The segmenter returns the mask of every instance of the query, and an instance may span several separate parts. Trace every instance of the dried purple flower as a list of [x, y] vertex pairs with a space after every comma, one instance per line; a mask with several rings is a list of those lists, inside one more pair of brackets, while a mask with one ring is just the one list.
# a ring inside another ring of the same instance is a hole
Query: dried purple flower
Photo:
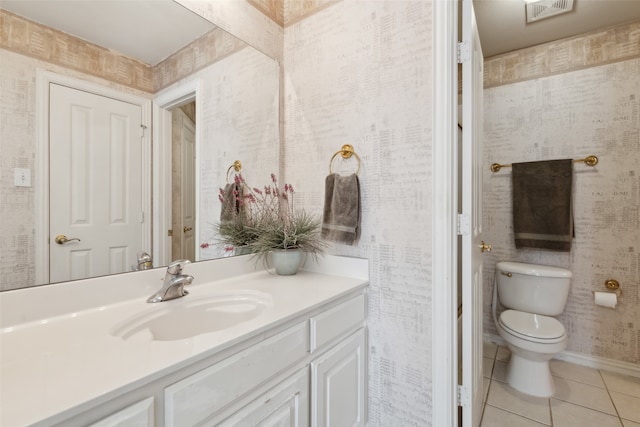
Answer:
[[271, 179], [273, 183], [276, 183], [277, 181], [276, 177], [274, 173], [271, 173]]
[[209, 243], [203, 243], [199, 246], [204, 249], [205, 249], [209, 247]]

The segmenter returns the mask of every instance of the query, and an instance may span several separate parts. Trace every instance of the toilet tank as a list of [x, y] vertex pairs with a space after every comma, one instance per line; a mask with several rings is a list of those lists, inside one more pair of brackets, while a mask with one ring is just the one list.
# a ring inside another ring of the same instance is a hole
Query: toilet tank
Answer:
[[570, 283], [572, 275], [571, 271], [562, 268], [515, 262], [498, 262], [496, 266], [496, 279], [498, 288], [499, 300], [505, 307], [520, 311], [550, 316], [554, 316], [563, 312], [568, 296]]

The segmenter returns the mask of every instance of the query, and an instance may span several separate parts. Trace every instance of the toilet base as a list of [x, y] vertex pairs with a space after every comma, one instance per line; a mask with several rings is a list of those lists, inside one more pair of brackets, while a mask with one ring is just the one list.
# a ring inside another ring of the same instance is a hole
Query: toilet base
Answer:
[[[507, 382], [513, 388], [523, 393], [539, 397], [549, 397], [554, 394], [555, 388], [549, 365], [549, 361], [554, 354], [536, 354], [535, 358], [525, 357], [518, 351], [511, 348], [512, 352], [511, 357], [507, 369]], [[533, 356], [529, 353], [528, 356]]]

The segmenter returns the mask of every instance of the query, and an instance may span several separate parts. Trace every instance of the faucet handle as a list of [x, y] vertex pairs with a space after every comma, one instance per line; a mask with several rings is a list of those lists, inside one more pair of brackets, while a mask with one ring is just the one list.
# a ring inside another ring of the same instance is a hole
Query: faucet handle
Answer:
[[184, 266], [191, 263], [190, 261], [185, 259], [186, 260], [178, 260], [173, 262], [168, 265], [167, 269], [167, 273], [173, 275], [178, 275], [182, 274], [182, 269], [183, 271]]

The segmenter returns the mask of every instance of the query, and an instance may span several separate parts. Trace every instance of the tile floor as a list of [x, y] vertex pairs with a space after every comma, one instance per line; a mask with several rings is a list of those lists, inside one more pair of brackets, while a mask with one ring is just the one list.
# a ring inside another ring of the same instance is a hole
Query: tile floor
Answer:
[[564, 427], [640, 427], [640, 378], [631, 377], [556, 360], [552, 360], [550, 364], [556, 387], [556, 394], [551, 398], [539, 398], [526, 395], [516, 391], [509, 387], [505, 379], [507, 362], [510, 356], [509, 349], [490, 342], [484, 342], [484, 408], [481, 427], [539, 427], [543, 426]]

